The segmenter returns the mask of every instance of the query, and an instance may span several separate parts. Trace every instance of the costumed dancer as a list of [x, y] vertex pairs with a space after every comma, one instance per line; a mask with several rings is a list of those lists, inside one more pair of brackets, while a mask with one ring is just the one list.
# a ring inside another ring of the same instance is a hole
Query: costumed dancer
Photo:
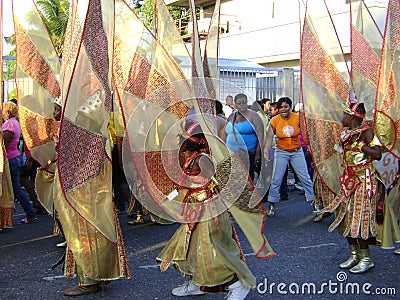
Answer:
[[[72, 277], [75, 270], [77, 277], [77, 285], [63, 292], [67, 296], [76, 296], [96, 293], [112, 280], [129, 278], [130, 274], [120, 226], [116, 212], [113, 206], [112, 197], [111, 163], [109, 159], [101, 162], [99, 177], [93, 179], [72, 191], [64, 191], [57, 172], [56, 175], [54, 189], [54, 205], [61, 223], [67, 243], [64, 274], [68, 277]], [[94, 132], [100, 131], [99, 123], [100, 91], [90, 96], [79, 109], [76, 119], [76, 124]], [[61, 142], [58, 149], [59, 153], [63, 151]], [[105, 149], [110, 156], [110, 149]], [[109, 148], [109, 142], [105, 146]], [[61, 163], [58, 158], [57, 164]]]
[[[228, 211], [226, 210], [220, 214], [198, 222], [196, 218], [189, 222], [181, 225], [157, 258], [161, 263], [161, 270], [165, 271], [171, 265], [177, 269], [184, 275], [189, 275], [191, 279], [184, 284], [173, 289], [171, 294], [178, 296], [200, 295], [209, 292], [230, 290], [227, 299], [244, 299], [251, 289], [255, 287], [257, 281], [247, 265]], [[187, 120], [185, 127], [185, 131], [181, 139], [181, 146], [180, 150], [185, 156], [185, 161], [179, 189], [183, 198], [182, 203], [189, 207], [199, 205], [198, 216], [203, 216], [207, 214], [207, 202], [218, 201], [219, 184], [215, 178], [215, 169], [210, 156], [205, 136], [199, 124], [192, 120]], [[181, 205], [183, 211], [185, 205]]]
[[[336, 211], [336, 218], [329, 228], [330, 232], [339, 226], [339, 232], [347, 239], [350, 250], [350, 257], [338, 266], [343, 269], [349, 269], [351, 273], [365, 273], [375, 265], [370, 255], [369, 246], [369, 239], [374, 239], [377, 235], [377, 229], [376, 212], [377, 202], [384, 201], [385, 195], [385, 187], [378, 173], [373, 166], [373, 160], [381, 160], [381, 143], [367, 123], [363, 123], [366, 113], [363, 103], [352, 103], [344, 111], [342, 119], [342, 125], [347, 128], [341, 133], [340, 142], [343, 158], [343, 164], [344, 170], [342, 175], [339, 179], [341, 188], [338, 194], [328, 207], [324, 208], [321, 213]], [[382, 222], [382, 219], [377, 221]]]
[[96, 293], [112, 280], [131, 278], [125, 251], [121, 228], [112, 198], [111, 140], [107, 126], [112, 108], [112, 68], [111, 46], [114, 36], [115, 1], [106, 2], [95, 0], [86, 1], [72, 0], [70, 4], [70, 12], [63, 49], [62, 76], [60, 80], [63, 107], [57, 152], [57, 169], [53, 190], [54, 206], [60, 220], [67, 244], [65, 259], [64, 276], [71, 277], [76, 273], [77, 285], [64, 291], [65, 296], [75, 296]]
[[[51, 159], [44, 165], [37, 169], [37, 173], [35, 183], [35, 188], [39, 199], [42, 204], [45, 208], [52, 216], [54, 220], [54, 234], [58, 235], [62, 237], [64, 241], [57, 244], [57, 247], [66, 247], [66, 243], [61, 224], [58, 218], [58, 215], [54, 208], [53, 193], [53, 188], [56, 169], [57, 155], [57, 151], [59, 135], [58, 129], [54, 134], [53, 138], [55, 147], [55, 156]], [[54, 99], [53, 110], [53, 118], [55, 123], [54, 128], [60, 129], [59, 128], [62, 112], [62, 104], [61, 99], [58, 97]], [[53, 269], [59, 264], [57, 263], [51, 268]]]

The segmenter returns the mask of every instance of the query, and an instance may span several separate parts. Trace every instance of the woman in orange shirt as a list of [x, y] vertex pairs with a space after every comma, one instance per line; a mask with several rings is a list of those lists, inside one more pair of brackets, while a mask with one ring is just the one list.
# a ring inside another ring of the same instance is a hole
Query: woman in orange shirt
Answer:
[[[270, 122], [270, 127], [269, 134], [272, 134], [271, 129], [278, 139], [275, 152], [274, 163], [274, 172], [269, 192], [268, 200], [269, 204], [268, 216], [274, 216], [274, 206], [280, 199], [279, 189], [289, 161], [304, 188], [307, 201], [314, 201], [313, 184], [309, 176], [307, 167], [304, 155], [299, 138], [300, 128], [300, 122], [299, 115], [291, 111], [292, 102], [290, 98], [286, 97], [283, 97], [278, 100], [278, 106], [280, 114], [272, 118]], [[265, 151], [264, 155], [268, 160], [268, 151]]]

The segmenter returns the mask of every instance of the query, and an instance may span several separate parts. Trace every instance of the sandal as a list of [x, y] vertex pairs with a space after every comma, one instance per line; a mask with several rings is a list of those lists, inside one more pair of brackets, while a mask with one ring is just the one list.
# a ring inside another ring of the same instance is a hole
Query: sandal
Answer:
[[22, 219], [17, 223], [20, 224], [28, 224], [32, 223], [36, 220], [38, 219], [35, 217], [26, 217]]
[[270, 208], [267, 214], [267, 216], [274, 217], [275, 215], [275, 210], [273, 207], [271, 210]]

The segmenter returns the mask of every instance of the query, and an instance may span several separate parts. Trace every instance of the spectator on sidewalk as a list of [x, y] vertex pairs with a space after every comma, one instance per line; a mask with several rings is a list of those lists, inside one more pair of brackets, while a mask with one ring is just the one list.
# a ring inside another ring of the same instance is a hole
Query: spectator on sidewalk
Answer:
[[2, 125], [3, 137], [10, 169], [11, 176], [14, 195], [21, 205], [26, 213], [26, 217], [19, 221], [19, 224], [28, 224], [34, 222], [36, 219], [36, 215], [27, 195], [22, 189], [20, 181], [20, 173], [23, 166], [23, 158], [18, 149], [18, 144], [20, 140], [21, 132], [20, 126], [16, 118], [18, 112], [18, 108], [16, 104], [10, 101], [3, 104], [3, 110], [2, 117], [4, 122]]
[[[274, 135], [268, 123], [268, 126], [266, 130], [266, 138], [264, 150], [268, 150], [268, 155], [264, 152], [264, 156], [266, 160], [268, 159], [271, 166], [269, 166], [273, 168], [274, 155], [276, 146], [276, 142], [277, 138]], [[288, 186], [287, 182], [288, 174], [288, 166], [282, 180], [279, 192], [280, 194], [280, 201], [288, 201]], [[279, 103], [275, 102], [270, 104], [269, 112], [268, 117], [269, 117], [269, 121], [274, 117], [279, 114], [278, 104]], [[264, 196], [262, 202], [268, 202], [268, 198], [269, 190]], [[267, 216], [274, 216], [274, 211], [268, 211]], [[266, 141], [268, 137], [269, 141]], [[265, 148], [268, 147], [268, 149]]]
[[264, 132], [263, 123], [259, 115], [252, 110], [248, 109], [248, 102], [246, 94], [236, 94], [234, 101], [237, 112], [234, 112], [228, 119], [228, 123], [225, 128], [225, 138], [227, 146], [241, 157], [242, 161], [248, 164], [248, 170], [250, 178], [254, 181], [254, 173], [256, 169], [260, 167], [261, 161], [261, 145], [263, 145], [264, 137]]
[[[312, 157], [307, 145], [305, 142], [301, 131], [300, 130], [299, 136], [301, 147], [303, 151], [305, 158], [309, 175], [311, 180], [313, 180], [314, 170], [312, 163]], [[297, 175], [294, 173], [295, 182], [294, 187], [298, 190], [304, 193], [304, 189], [301, 184]], [[297, 103], [294, 108], [294, 112], [299, 113], [303, 106], [303, 104], [301, 103]]]
[[226, 118], [230, 118], [229, 117], [233, 112], [235, 112], [235, 109], [233, 97], [232, 95], [229, 95], [226, 97], [225, 104], [223, 107], [223, 111]]
[[[279, 202], [280, 198], [279, 190], [289, 162], [299, 178], [304, 188], [307, 201], [313, 201], [314, 199], [313, 184], [309, 176], [304, 156], [298, 136], [300, 132], [300, 122], [299, 115], [291, 111], [292, 102], [290, 98], [286, 97], [283, 97], [278, 100], [278, 106], [280, 114], [271, 119], [270, 123], [271, 129], [267, 134], [274, 134], [278, 137], [277, 146], [275, 150], [274, 165], [274, 172], [268, 197], [269, 205], [269, 215], [274, 215], [275, 203]], [[272, 145], [267, 144], [266, 147], [265, 155], [268, 155], [268, 150]], [[267, 138], [267, 142], [271, 140], [271, 138]]]

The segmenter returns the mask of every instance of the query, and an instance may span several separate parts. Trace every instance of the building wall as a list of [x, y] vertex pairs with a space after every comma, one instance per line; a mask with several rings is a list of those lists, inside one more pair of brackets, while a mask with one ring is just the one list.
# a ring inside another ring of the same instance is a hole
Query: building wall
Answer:
[[[229, 32], [220, 35], [220, 57], [252, 60], [264, 66], [275, 68], [289, 67], [298, 68], [300, 53], [300, 33], [305, 10], [304, 4], [307, 0], [233, 0], [221, 4], [221, 25], [226, 27], [229, 22]], [[350, 6], [346, 0], [325, 0], [330, 10], [345, 52], [349, 52], [349, 12]], [[376, 19], [379, 26], [383, 28], [385, 13], [386, 0], [365, 0]], [[324, 1], [320, 0], [321, 7], [313, 6], [314, 10], [325, 11]]]

